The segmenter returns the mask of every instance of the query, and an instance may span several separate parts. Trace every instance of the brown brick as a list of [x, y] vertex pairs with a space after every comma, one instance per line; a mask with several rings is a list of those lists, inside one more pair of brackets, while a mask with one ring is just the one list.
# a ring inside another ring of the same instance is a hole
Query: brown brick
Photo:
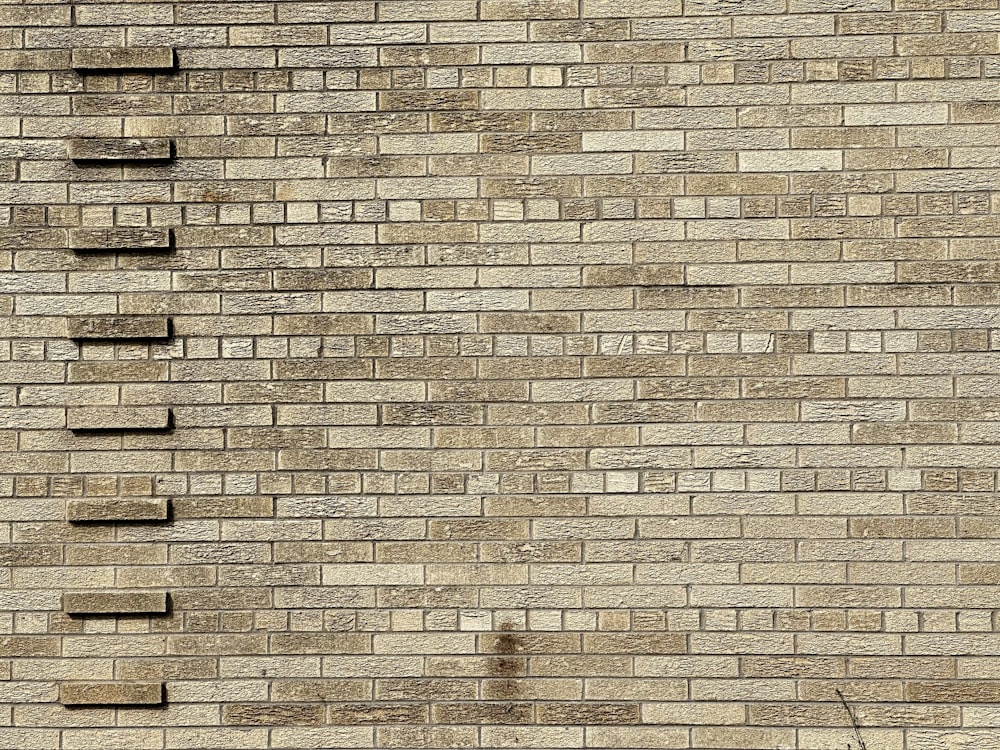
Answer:
[[905, 700], [914, 702], [949, 703], [995, 703], [1000, 692], [1000, 684], [995, 680], [978, 680], [965, 682], [953, 681], [917, 680], [907, 682], [905, 689]]
[[75, 229], [70, 231], [70, 248], [78, 252], [154, 251], [163, 251], [171, 249], [172, 239], [172, 231], [166, 228], [105, 228], [103, 229]]
[[373, 366], [370, 360], [355, 358], [332, 358], [321, 360], [281, 360], [276, 365], [276, 376], [283, 380], [348, 380], [371, 379]]
[[425, 704], [393, 703], [377, 703], [363, 704], [359, 703], [333, 704], [328, 704], [326, 723], [339, 726], [362, 725], [406, 724], [425, 724], [428, 719], [428, 710]]
[[385, 404], [382, 409], [382, 423], [388, 425], [473, 425], [482, 424], [484, 416], [482, 406], [467, 404]]
[[161, 682], [125, 682], [96, 681], [92, 682], [66, 682], [61, 684], [59, 690], [59, 700], [64, 705], [69, 706], [162, 705], [165, 701], [165, 685]]
[[563, 703], [553, 702], [540, 705], [538, 711], [538, 723], [546, 724], [574, 725], [578, 724], [593, 725], [631, 725], [640, 723], [639, 704], [586, 702]]
[[167, 498], [157, 497], [118, 497], [96, 498], [67, 500], [67, 520], [76, 523], [139, 522], [164, 521], [168, 518], [169, 506]]
[[502, 632], [504, 633], [485, 634], [480, 637], [480, 651], [484, 653], [503, 654], [541, 654], [564, 653], [578, 653], [581, 649], [579, 636], [571, 633], [554, 633], [548, 634], [516, 632]]
[[0, 655], [7, 657], [58, 657], [60, 652], [59, 643], [60, 639], [56, 636], [36, 636], [21, 635], [17, 636], [0, 636]]
[[165, 614], [168, 608], [166, 592], [160, 591], [145, 592], [141, 591], [115, 591], [113, 592], [68, 592], [63, 594], [63, 611], [69, 614], [81, 615], [92, 614]]
[[432, 721], [444, 724], [487, 724], [494, 725], [533, 724], [534, 714], [532, 703], [502, 703], [462, 702], [460, 703], [437, 703], [432, 706]]
[[479, 97], [476, 91], [429, 91], [427, 92], [384, 92], [380, 94], [380, 110], [384, 111], [403, 110], [427, 110], [431, 111], [452, 110], [474, 110], [478, 108]]
[[223, 707], [223, 721], [234, 726], [313, 726], [323, 724], [324, 709], [322, 705], [236, 703]]

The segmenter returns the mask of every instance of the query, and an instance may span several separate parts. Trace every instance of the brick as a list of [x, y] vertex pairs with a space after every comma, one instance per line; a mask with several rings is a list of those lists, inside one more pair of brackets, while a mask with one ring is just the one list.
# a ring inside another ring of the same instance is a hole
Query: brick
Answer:
[[67, 501], [67, 520], [76, 523], [139, 522], [166, 521], [168, 517], [169, 507], [168, 498], [109, 497], [105, 498], [78, 499]]
[[75, 615], [126, 614], [164, 614], [168, 611], [167, 594], [162, 591], [145, 592], [141, 591], [115, 591], [113, 592], [68, 592], [63, 595], [63, 611], [68, 614]]
[[173, 140], [166, 138], [77, 138], [67, 141], [67, 154], [69, 159], [80, 162], [160, 162], [172, 159], [174, 154]]
[[66, 706], [73, 706], [160, 705], [165, 702], [165, 685], [161, 682], [126, 682], [94, 681], [92, 682], [66, 682], [59, 685], [59, 702]]
[[[0, 271], [0, 603], [10, 635], [0, 636], [0, 700], [8, 709], [0, 747], [613, 747], [796, 748], [993, 746], [998, 514], [998, 363], [1000, 107], [996, 0], [338, 0], [326, 3], [0, 5]], [[171, 707], [97, 705], [71, 712], [56, 703], [60, 684], [91, 680], [170, 681]], [[177, 161], [66, 161], [66, 140], [175, 142]], [[103, 603], [92, 619], [61, 612], [61, 596]], [[161, 610], [131, 613], [120, 600], [152, 594]]]
[[845, 124], [853, 126], [870, 125], [921, 125], [938, 124], [946, 122], [948, 117], [948, 107], [944, 104], [929, 105], [925, 104], [918, 105], [912, 104], [881, 104], [877, 105], [851, 105], [845, 106]]
[[79, 407], [67, 409], [67, 427], [72, 430], [81, 431], [168, 430], [173, 429], [173, 410], [166, 407]]
[[579, 8], [570, 0], [485, 0], [482, 4], [481, 17], [485, 19], [523, 19], [528, 20], [562, 18], [576, 18]]
[[97, 73], [144, 71], [170, 71], [176, 67], [175, 53], [172, 47], [95, 47], [93, 48], [77, 48], [72, 50], [71, 66], [80, 72]]
[[798, 172], [824, 170], [841, 170], [843, 161], [843, 156], [841, 152], [834, 150], [806, 150], [796, 151], [763, 151], [743, 152], [739, 155], [741, 171], [752, 172]]
[[104, 340], [169, 339], [172, 335], [172, 320], [165, 316], [132, 316], [126, 317], [115, 316], [107, 317], [72, 318], [66, 321], [70, 338], [81, 340]]
[[233, 704], [225, 706], [223, 710], [223, 720], [228, 724], [239, 726], [266, 726], [275, 724], [293, 726], [305, 726], [322, 724], [324, 715], [323, 705], [288, 705], [272, 704], [268, 705], [252, 704]]
[[70, 248], [77, 252], [161, 251], [169, 250], [172, 245], [172, 231], [167, 228], [106, 228], [104, 229], [75, 229], [70, 231], [69, 240]]

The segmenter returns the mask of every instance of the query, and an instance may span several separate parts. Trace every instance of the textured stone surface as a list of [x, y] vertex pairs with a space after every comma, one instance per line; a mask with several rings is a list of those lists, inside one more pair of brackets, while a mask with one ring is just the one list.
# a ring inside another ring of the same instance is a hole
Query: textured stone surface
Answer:
[[171, 230], [167, 228], [128, 228], [101, 228], [74, 229], [69, 232], [70, 248], [78, 252], [109, 252], [149, 250], [163, 251], [171, 248]]
[[67, 410], [67, 427], [72, 430], [89, 431], [152, 430], [166, 430], [173, 426], [172, 410], [166, 407], [125, 407], [72, 407]]
[[171, 334], [171, 322], [169, 317], [163, 316], [108, 316], [100, 317], [70, 318], [67, 322], [68, 331], [70, 338], [81, 340], [91, 339], [100, 340], [129, 339], [168, 339]]
[[175, 53], [172, 47], [93, 47], [72, 49], [71, 66], [78, 71], [91, 73], [102, 72], [108, 73], [123, 71], [161, 71], [170, 70], [175, 67]]
[[169, 503], [167, 498], [147, 497], [109, 497], [103, 498], [76, 499], [67, 501], [67, 521], [81, 523], [162, 521], [168, 519]]
[[[568, 748], [726, 750], [996, 750], [1000, 424], [1000, 9], [996, 0], [369, 0], [157, 3], [0, 3], [0, 748], [35, 749]], [[59, 684], [83, 681], [168, 682], [170, 705], [160, 710], [60, 707]], [[82, 618], [61, 610], [65, 593], [104, 609]], [[155, 143], [160, 159], [136, 160], [120, 139]], [[66, 143], [77, 138], [106, 161], [67, 159]], [[135, 594], [152, 594], [157, 612], [120, 612]]]
[[164, 682], [127, 682], [93, 681], [91, 682], [70, 682], [61, 684], [59, 688], [59, 700], [63, 705], [72, 706], [158, 705], [164, 702]]
[[62, 595], [63, 611], [68, 614], [98, 614], [165, 613], [167, 609], [166, 593], [161, 591], [113, 591], [109, 592], [67, 592]]
[[161, 161], [171, 159], [173, 150], [170, 139], [166, 138], [74, 138], [67, 141], [67, 154], [70, 159], [82, 162]]

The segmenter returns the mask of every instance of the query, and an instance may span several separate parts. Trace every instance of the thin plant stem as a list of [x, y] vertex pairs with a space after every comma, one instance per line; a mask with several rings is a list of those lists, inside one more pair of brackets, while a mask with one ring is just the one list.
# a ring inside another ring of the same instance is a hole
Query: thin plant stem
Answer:
[[[855, 712], [846, 700], [841, 690], [838, 687], [835, 691], [848, 714], [856, 738], [859, 744], [859, 750], [868, 750], [865, 741], [861, 734], [860, 729]], [[848, 750], [851, 749], [849, 744]]]

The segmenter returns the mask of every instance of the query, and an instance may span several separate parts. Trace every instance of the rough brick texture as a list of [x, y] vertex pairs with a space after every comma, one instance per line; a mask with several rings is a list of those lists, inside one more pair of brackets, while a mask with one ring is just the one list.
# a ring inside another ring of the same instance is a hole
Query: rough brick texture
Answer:
[[123, 71], [142, 71], [169, 70], [175, 68], [175, 53], [171, 47], [97, 47], [95, 48], [81, 48], [72, 50], [72, 67], [79, 71], [93, 73], [101, 72], [112, 73]]
[[59, 691], [60, 701], [63, 705], [81, 706], [92, 705], [158, 705], [163, 702], [164, 684], [157, 682], [136, 682], [132, 683], [116, 682], [71, 682], [62, 684]]
[[94, 614], [166, 613], [167, 609], [167, 600], [165, 592], [121, 591], [109, 592], [71, 592], [63, 594], [63, 612], [76, 615]]
[[114, 497], [77, 499], [67, 500], [67, 521], [78, 523], [141, 522], [151, 522], [167, 520], [169, 513], [169, 502], [167, 498], [148, 497], [144, 498]]
[[173, 425], [172, 410], [165, 407], [148, 407], [111, 406], [107, 407], [70, 407], [67, 411], [67, 425], [70, 430], [85, 431], [157, 430], [167, 430]]
[[170, 140], [165, 138], [73, 138], [67, 142], [67, 154], [73, 161], [88, 161], [103, 162], [165, 160], [170, 158], [172, 151]]
[[153, 339], [166, 339], [170, 337], [171, 321], [167, 316], [97, 316], [93, 317], [70, 318], [67, 322], [69, 338], [80, 340]]
[[[0, 1], [0, 748], [39, 749], [586, 748], [724, 750], [985, 750], [998, 747], [1000, 460], [1000, 9], [997, 0], [384, 0], [72, 3]], [[126, 703], [136, 683], [166, 684], [165, 708], [62, 707], [59, 703]]]
[[132, 251], [163, 251], [171, 249], [171, 230], [167, 228], [143, 227], [115, 227], [113, 228], [87, 229], [70, 229], [69, 234], [69, 245], [74, 251], [112, 253]]

